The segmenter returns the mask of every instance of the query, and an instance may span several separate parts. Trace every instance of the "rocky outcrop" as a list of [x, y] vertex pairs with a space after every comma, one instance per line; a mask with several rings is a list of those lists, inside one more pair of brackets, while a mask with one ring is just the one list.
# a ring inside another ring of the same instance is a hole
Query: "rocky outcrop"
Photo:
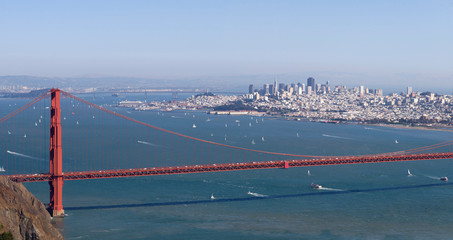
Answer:
[[62, 235], [50, 224], [51, 218], [44, 205], [27, 190], [22, 184], [11, 182], [6, 176], [0, 176], [0, 224], [5, 232], [10, 231], [14, 237], [14, 239], [31, 239], [35, 240], [42, 239], [63, 239]]

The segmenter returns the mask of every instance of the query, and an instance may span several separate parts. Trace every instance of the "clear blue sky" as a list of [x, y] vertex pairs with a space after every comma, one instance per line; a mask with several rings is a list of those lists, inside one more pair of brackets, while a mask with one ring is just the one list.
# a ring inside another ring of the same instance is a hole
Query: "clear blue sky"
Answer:
[[361, 81], [365, 84], [378, 86], [387, 84], [392, 85], [435, 86], [453, 89], [453, 1], [431, 0], [389, 1], [284, 1], [280, 0], [270, 1], [214, 1], [94, 1], [14, 1], [0, 0], [0, 75], [23, 75], [68, 77], [88, 75], [141, 77], [150, 78], [194, 78], [202, 76], [293, 75], [306, 79], [308, 74], [333, 82], [347, 84]]

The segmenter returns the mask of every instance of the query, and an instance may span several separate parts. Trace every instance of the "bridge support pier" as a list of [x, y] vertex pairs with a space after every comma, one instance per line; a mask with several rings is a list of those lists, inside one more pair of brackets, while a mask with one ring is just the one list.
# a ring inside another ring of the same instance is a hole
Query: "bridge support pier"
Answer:
[[49, 205], [50, 209], [50, 212], [53, 217], [64, 217], [64, 213], [62, 199], [63, 178], [62, 169], [62, 155], [61, 132], [61, 120], [60, 97], [60, 89], [51, 89], [51, 115], [50, 138], [50, 169], [51, 181], [49, 181], [50, 189], [50, 201]]

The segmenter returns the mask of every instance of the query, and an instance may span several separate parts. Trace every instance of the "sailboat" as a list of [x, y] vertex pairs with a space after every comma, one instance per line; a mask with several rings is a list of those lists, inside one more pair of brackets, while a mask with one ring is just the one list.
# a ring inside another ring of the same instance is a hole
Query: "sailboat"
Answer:
[[229, 125], [225, 124], [225, 128], [226, 127]]
[[210, 199], [212, 200], [216, 199], [215, 198], [212, 193]]
[[296, 136], [299, 137], [299, 133], [296, 133]]
[[251, 121], [249, 124], [249, 127], [251, 127]]
[[0, 166], [0, 172], [5, 172], [5, 170], [3, 166]]
[[261, 140], [262, 141], [264, 142], [264, 137], [262, 137]]
[[8, 135], [11, 135], [11, 133], [8, 129]]
[[408, 168], [407, 173], [408, 171], [408, 176], [413, 176]]
[[196, 128], [196, 125], [194, 123], [192, 127], [195, 128]]
[[395, 140], [395, 144], [398, 144], [399, 143], [398, 140]]
[[252, 139], [251, 144], [253, 144], [254, 146], [255, 142], [254, 139]]
[[28, 135], [24, 134], [24, 138], [28, 137], [26, 136]]
[[307, 170], [307, 175], [310, 176], [311, 176], [310, 170]]

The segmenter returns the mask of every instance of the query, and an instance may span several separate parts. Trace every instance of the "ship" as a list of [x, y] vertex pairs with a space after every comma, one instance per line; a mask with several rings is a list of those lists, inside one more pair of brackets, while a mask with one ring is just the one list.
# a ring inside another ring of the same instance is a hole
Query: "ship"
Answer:
[[322, 186], [318, 184], [313, 183], [309, 186], [313, 189], [321, 189], [322, 187]]
[[443, 181], [447, 182], [448, 180], [449, 179], [445, 176], [446, 177], [441, 177], [440, 180]]

